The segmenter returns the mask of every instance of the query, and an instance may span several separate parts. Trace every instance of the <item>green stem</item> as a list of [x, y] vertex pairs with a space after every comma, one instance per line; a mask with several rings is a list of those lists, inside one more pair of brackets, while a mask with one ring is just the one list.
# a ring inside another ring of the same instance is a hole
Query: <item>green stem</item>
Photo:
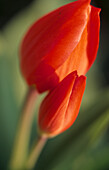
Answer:
[[37, 95], [38, 94], [35, 88], [30, 88], [28, 91], [27, 95], [25, 99], [21, 115], [21, 118], [19, 123], [18, 130], [15, 140], [14, 147], [12, 154], [12, 156], [10, 164], [10, 168], [11, 170], [20, 169], [20, 170], [23, 169], [25, 162], [25, 161], [27, 157], [28, 148], [30, 133], [33, 120], [34, 115], [34, 111], [36, 104], [35, 106]]
[[35, 145], [30, 154], [26, 164], [26, 169], [29, 170], [34, 168], [35, 164], [36, 163], [43, 148], [47, 140], [47, 138], [43, 136], [40, 136], [37, 141]]

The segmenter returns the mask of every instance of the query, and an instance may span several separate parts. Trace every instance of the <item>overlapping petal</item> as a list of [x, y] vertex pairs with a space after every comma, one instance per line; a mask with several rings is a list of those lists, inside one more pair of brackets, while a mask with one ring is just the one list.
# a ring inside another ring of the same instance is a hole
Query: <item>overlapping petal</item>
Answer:
[[21, 54], [20, 61], [22, 72], [27, 81], [29, 85], [35, 84], [39, 92], [42, 92], [53, 88], [64, 78], [70, 73], [76, 69], [79, 75], [84, 75], [88, 70], [94, 61], [97, 53], [99, 40], [99, 30], [100, 24], [99, 15], [100, 9], [90, 6], [90, 0], [78, 0], [78, 1], [68, 4], [56, 10], [41, 18], [41, 19], [34, 23], [25, 36], [21, 46]]
[[72, 72], [74, 73], [70, 73], [62, 82], [61, 81], [58, 85], [54, 90], [49, 93], [42, 103], [40, 109], [39, 114], [39, 118], [38, 122], [41, 133], [42, 133], [48, 136], [54, 136], [62, 132], [67, 129], [72, 125], [76, 118], [78, 114], [81, 102], [85, 87], [86, 82], [86, 78], [83, 76], [78, 77], [76, 72]]
[[99, 15], [100, 9], [92, 6], [90, 6], [90, 12], [86, 27], [85, 28], [83, 32], [80, 40], [76, 47], [72, 52], [68, 58], [56, 71], [57, 75], [58, 75], [60, 80], [61, 80], [71, 72], [75, 70], [77, 70], [79, 75], [85, 75], [93, 63], [96, 57], [99, 43], [99, 38], [100, 20]]

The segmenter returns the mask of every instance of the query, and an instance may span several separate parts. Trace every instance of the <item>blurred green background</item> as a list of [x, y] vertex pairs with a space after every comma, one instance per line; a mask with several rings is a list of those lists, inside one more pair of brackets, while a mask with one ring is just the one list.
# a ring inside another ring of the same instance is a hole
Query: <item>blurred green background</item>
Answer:
[[[108, 45], [109, 35], [109, 1], [105, 1], [93, 0], [92, 4], [102, 9], [101, 16], [101, 21], [100, 44], [98, 54], [96, 61], [90, 70], [87, 75], [87, 84], [79, 115], [73, 126], [68, 130], [62, 134], [48, 141], [40, 157], [35, 169], [42, 170], [109, 170], [109, 49]], [[24, 34], [30, 25], [37, 19], [44, 14], [58, 7], [73, 1], [69, 0], [33, 0], [35, 1], [27, 0], [9, 0], [0, 0], [0, 170], [6, 170], [8, 166], [9, 160], [12, 150], [13, 143], [20, 114], [21, 107], [27, 90], [27, 86], [21, 75], [19, 65], [19, 45]], [[31, 141], [37, 138], [36, 126], [36, 122], [38, 110], [39, 105], [37, 105], [31, 136]], [[38, 103], [42, 100], [40, 96]]]

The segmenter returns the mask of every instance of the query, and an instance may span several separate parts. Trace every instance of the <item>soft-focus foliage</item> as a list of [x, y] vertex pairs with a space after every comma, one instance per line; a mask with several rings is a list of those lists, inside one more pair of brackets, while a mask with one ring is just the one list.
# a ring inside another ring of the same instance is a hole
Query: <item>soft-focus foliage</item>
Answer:
[[[109, 165], [109, 134], [108, 136], [109, 128], [109, 87], [105, 88], [103, 83], [105, 79], [102, 71], [101, 73], [100, 61], [103, 61], [109, 53], [106, 53], [106, 48], [105, 39], [102, 33], [102, 45], [95, 64], [93, 65], [93, 69], [90, 70], [88, 74], [87, 85], [80, 112], [76, 122], [69, 130], [55, 138], [49, 141], [46, 146], [42, 153], [37, 165], [37, 168], [41, 170], [77, 170], [108, 169]], [[18, 49], [21, 38], [28, 27], [31, 23], [44, 14], [62, 5], [72, 1], [60, 0], [41, 0], [35, 2], [18, 15], [1, 31], [0, 36], [0, 169], [6, 169], [8, 163], [12, 148], [13, 141], [19, 117], [19, 114], [21, 106], [27, 87], [23, 80], [19, 69], [18, 56]], [[32, 139], [36, 138], [36, 117], [31, 137]], [[40, 103], [41, 99], [37, 102]], [[102, 50], [105, 49], [105, 51]]]

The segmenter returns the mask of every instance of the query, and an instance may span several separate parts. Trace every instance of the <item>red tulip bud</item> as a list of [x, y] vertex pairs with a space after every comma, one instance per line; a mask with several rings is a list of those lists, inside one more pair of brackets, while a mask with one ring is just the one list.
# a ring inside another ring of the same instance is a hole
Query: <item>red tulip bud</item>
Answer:
[[22, 42], [20, 53], [21, 54], [20, 61], [21, 68], [23, 75], [27, 81], [29, 85], [35, 84], [39, 92], [43, 92], [43, 91], [52, 89], [64, 78], [70, 73], [76, 69], [79, 75], [85, 75], [88, 70], [94, 61], [96, 57], [98, 48], [99, 40], [99, 32], [100, 22], [99, 15], [100, 9], [90, 6], [90, 0], [78, 0], [78, 1], [70, 3], [46, 15], [33, 24], [31, 28], [29, 29]]
[[72, 125], [76, 118], [78, 114], [81, 102], [85, 87], [86, 83], [86, 78], [87, 77], [83, 76], [78, 77], [76, 72], [72, 72], [74, 73], [71, 73], [59, 83], [55, 89], [49, 92], [49, 93], [43, 101], [40, 108], [39, 113], [39, 119], [38, 121], [40, 133], [49, 137], [51, 137], [59, 134], [67, 129]]

